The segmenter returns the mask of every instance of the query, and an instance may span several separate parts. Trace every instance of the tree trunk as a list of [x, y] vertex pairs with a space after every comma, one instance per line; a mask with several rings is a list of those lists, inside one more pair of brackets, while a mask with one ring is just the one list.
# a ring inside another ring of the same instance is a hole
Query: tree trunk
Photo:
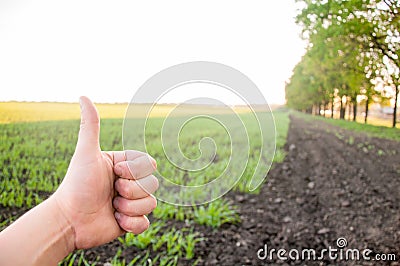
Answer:
[[334, 96], [332, 96], [331, 103], [331, 119], [333, 119], [334, 115]]
[[327, 109], [328, 105], [328, 103], [326, 102], [324, 102], [324, 117], [326, 117], [326, 114], [325, 113]]
[[399, 86], [400, 85], [396, 84], [395, 91], [395, 102], [393, 114], [393, 128], [397, 127], [396, 126], [397, 114], [397, 106], [398, 98], [399, 90]]
[[345, 110], [346, 108], [344, 104], [343, 103], [343, 99], [341, 99], [340, 106], [340, 119], [344, 119], [345, 117]]
[[352, 102], [348, 101], [347, 100], [346, 107], [348, 111], [348, 120], [351, 120], [351, 103]]
[[357, 103], [356, 99], [353, 103], [353, 121], [356, 122], [357, 112]]
[[369, 97], [367, 97], [366, 101], [365, 112], [365, 116], [364, 123], [367, 124], [368, 115], [369, 109]]

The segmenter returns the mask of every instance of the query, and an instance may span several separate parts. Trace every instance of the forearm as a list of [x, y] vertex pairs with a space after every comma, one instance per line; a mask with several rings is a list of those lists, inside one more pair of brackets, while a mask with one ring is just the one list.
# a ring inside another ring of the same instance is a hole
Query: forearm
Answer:
[[55, 265], [66, 256], [75, 249], [74, 240], [74, 233], [73, 229], [58, 208], [57, 203], [51, 197], [39, 205], [35, 207], [25, 214], [11, 225], [0, 233], [0, 265]]

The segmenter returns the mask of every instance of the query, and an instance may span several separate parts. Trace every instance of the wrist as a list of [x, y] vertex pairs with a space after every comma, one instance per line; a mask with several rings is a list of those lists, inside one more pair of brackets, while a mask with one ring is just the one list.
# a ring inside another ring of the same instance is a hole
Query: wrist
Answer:
[[0, 233], [0, 264], [4, 264], [12, 262], [13, 265], [55, 265], [75, 249], [74, 240], [75, 242], [74, 232], [73, 228], [59, 207], [54, 197], [51, 197], [26, 213], [21, 217]]
[[75, 231], [73, 227], [71, 222], [64, 212], [62, 206], [59, 201], [56, 195], [52, 195], [48, 200], [49, 207], [54, 216], [54, 220], [56, 223], [62, 242], [63, 249], [65, 250], [65, 256], [66, 256], [75, 250]]

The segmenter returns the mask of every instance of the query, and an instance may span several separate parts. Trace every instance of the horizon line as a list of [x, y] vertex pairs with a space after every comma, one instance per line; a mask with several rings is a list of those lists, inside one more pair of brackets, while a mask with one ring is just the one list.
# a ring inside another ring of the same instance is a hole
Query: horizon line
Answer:
[[[53, 103], [74, 104], [79, 104], [79, 101], [53, 101], [45, 100], [41, 101], [29, 100], [8, 100], [4, 101], [0, 100], [0, 103]], [[216, 106], [225, 106], [221, 104], [194, 103], [179, 103], [174, 102], [166, 103], [162, 103], [142, 102], [134, 103], [136, 104], [146, 104], [167, 105], [177, 105], [181, 104], [186, 105], [197, 105]], [[132, 103], [128, 102], [101, 102], [93, 101], [94, 104], [124, 104], [128, 105]], [[276, 105], [283, 106], [287, 104], [285, 103], [268, 103], [268, 105]], [[233, 106], [248, 106], [250, 105], [240, 104], [228, 104], [226, 105]], [[266, 104], [256, 103], [254, 104], [249, 104], [252, 106], [261, 106]]]

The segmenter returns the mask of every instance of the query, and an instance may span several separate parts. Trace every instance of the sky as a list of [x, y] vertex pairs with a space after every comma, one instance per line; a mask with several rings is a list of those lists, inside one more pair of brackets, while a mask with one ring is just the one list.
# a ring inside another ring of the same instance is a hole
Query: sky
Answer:
[[[180, 1], [37, 1], [1, 0], [0, 5], [0, 101], [16, 100], [21, 101], [50, 101], [77, 102], [80, 95], [85, 95], [97, 102], [129, 102], [137, 90], [145, 81], [158, 72], [173, 65], [193, 61], [209, 61], [221, 63], [232, 67], [247, 75], [258, 87], [269, 104], [282, 104], [285, 100], [284, 92], [285, 82], [290, 78], [293, 68], [304, 53], [304, 43], [300, 37], [300, 28], [295, 24], [296, 6], [293, 0], [267, 1], [263, 0], [247, 1], [224, 0]], [[203, 88], [191, 85], [164, 99], [178, 102], [192, 97], [194, 90], [202, 92], [202, 96], [227, 99], [236, 102], [227, 93], [203, 84]]]

